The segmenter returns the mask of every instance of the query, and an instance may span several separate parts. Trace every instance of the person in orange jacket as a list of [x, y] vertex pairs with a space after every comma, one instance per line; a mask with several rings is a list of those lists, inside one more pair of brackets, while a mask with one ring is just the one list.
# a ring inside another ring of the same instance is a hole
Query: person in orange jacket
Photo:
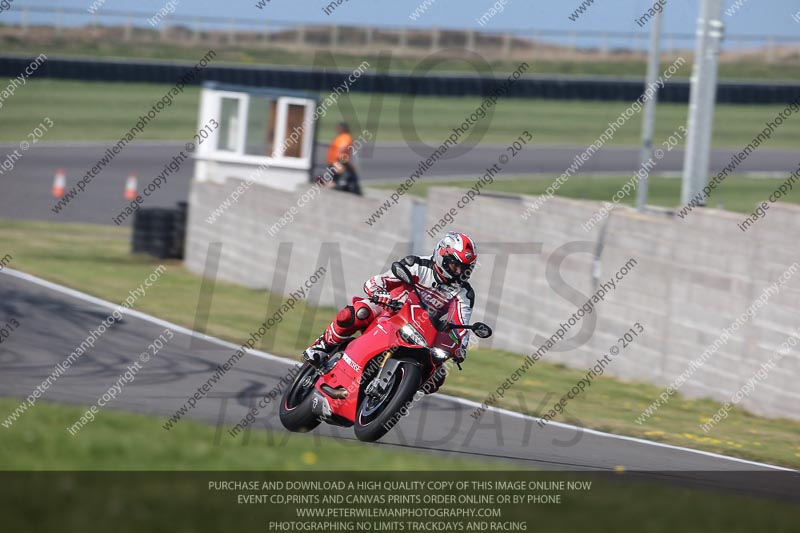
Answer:
[[361, 190], [358, 181], [358, 177], [351, 159], [354, 151], [353, 140], [347, 123], [342, 122], [337, 125], [337, 135], [329, 147], [327, 157], [327, 164], [334, 169], [332, 186], [339, 190], [355, 193], [361, 195]]
[[342, 122], [337, 125], [337, 135], [329, 147], [327, 157], [327, 162], [328, 166], [332, 166], [338, 162], [348, 162], [353, 152], [353, 139], [349, 131], [348, 123]]

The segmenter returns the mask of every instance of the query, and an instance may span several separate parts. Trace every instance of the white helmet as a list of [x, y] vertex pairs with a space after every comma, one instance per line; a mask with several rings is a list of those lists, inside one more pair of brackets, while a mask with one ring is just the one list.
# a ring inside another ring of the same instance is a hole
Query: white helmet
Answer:
[[468, 280], [477, 260], [477, 253], [472, 239], [465, 234], [454, 232], [448, 232], [438, 243], [433, 254], [434, 270], [439, 277], [446, 281], [458, 280], [464, 282]]

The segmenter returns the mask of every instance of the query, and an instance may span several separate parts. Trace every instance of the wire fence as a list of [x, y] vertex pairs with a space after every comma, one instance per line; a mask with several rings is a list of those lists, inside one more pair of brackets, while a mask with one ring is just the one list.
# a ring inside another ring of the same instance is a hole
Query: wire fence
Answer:
[[[296, 50], [330, 49], [344, 52], [361, 53], [390, 48], [398, 55], [423, 55], [442, 50], [474, 50], [489, 58], [518, 59], [544, 53], [550, 59], [574, 59], [585, 56], [625, 59], [638, 59], [646, 56], [649, 40], [648, 32], [574, 31], [538, 29], [481, 31], [392, 26], [372, 27], [328, 25], [310, 25], [300, 21], [267, 21], [250, 18], [195, 16], [170, 13], [153, 23], [153, 13], [143, 11], [103, 9], [92, 14], [86, 9], [53, 6], [34, 6], [20, 5], [5, 13], [0, 23], [0, 36], [12, 36], [22, 39], [45, 38], [51, 34], [58, 37], [95, 38], [111, 33], [126, 42], [157, 42], [181, 44], [211, 43], [260, 48], [280, 48]], [[800, 59], [800, 35], [734, 35], [726, 35], [722, 60], [739, 60], [749, 57], [770, 62]], [[663, 34], [665, 56], [692, 53], [696, 36], [693, 32]]]

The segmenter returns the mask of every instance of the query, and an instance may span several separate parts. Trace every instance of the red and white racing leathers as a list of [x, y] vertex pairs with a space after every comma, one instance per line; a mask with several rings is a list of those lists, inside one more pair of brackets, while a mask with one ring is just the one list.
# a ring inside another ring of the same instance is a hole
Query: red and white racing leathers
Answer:
[[[434, 264], [431, 257], [408, 256], [402, 260], [412, 274], [421, 298], [429, 310], [434, 320], [442, 320], [459, 325], [469, 324], [474, 303], [474, 293], [469, 283], [456, 281], [448, 283], [440, 282], [434, 270]], [[359, 331], [363, 331], [383, 309], [369, 300], [376, 292], [387, 291], [395, 298], [400, 297], [407, 287], [389, 271], [369, 278], [365, 283], [364, 290], [369, 298], [353, 297], [353, 304], [342, 309], [325, 331], [323, 338], [327, 344], [338, 344]], [[469, 329], [453, 329], [448, 332], [450, 343], [445, 345], [456, 359], [464, 360], [469, 339]]]

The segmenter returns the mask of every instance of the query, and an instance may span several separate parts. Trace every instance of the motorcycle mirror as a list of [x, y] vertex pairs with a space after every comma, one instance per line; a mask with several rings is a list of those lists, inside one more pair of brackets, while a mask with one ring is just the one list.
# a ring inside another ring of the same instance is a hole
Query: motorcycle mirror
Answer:
[[412, 274], [405, 265], [399, 262], [394, 262], [391, 267], [391, 271], [395, 277], [404, 283], [408, 285], [413, 285], [413, 281]]
[[486, 338], [490, 337], [493, 333], [492, 329], [486, 324], [481, 322], [477, 322], [472, 325], [472, 329], [475, 334], [480, 338]]

